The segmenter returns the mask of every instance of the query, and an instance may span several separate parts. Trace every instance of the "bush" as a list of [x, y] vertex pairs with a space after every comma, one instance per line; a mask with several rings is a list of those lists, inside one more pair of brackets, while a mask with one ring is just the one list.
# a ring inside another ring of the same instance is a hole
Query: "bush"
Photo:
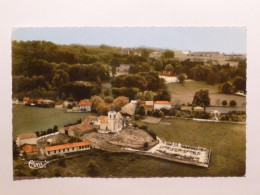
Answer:
[[63, 159], [58, 162], [58, 166], [65, 168], [67, 167], [66, 163], [64, 159]]
[[223, 106], [226, 106], [227, 105], [227, 101], [225, 100], [223, 100], [222, 103]]
[[235, 107], [237, 104], [235, 100], [231, 100], [229, 104], [230, 106]]
[[149, 145], [148, 142], [145, 142], [143, 146], [145, 150], [148, 150]]

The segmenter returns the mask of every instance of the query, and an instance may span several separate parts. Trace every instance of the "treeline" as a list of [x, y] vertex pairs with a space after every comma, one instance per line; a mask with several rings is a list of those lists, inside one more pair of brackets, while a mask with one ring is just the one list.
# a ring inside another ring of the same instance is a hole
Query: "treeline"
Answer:
[[[187, 75], [188, 79], [192, 79], [198, 81], [205, 81], [209, 84], [221, 84], [219, 88], [221, 93], [227, 93], [227, 94], [235, 92], [240, 90], [246, 92], [246, 60], [240, 60], [238, 66], [236, 67], [231, 67], [228, 63], [225, 65], [206, 65], [202, 62], [196, 61], [190, 61], [189, 59], [181, 62], [173, 62], [174, 70], [177, 74], [184, 73]], [[224, 88], [229, 88], [230, 89], [226, 89]]]
[[160, 78], [158, 72], [141, 72], [136, 74], [122, 75], [115, 77], [111, 80], [112, 88], [112, 92], [115, 97], [120, 96], [125, 96], [129, 98], [130, 99], [134, 99], [157, 100], [167, 100], [169, 101], [171, 97], [167, 89], [167, 87], [164, 80]]
[[[55, 100], [58, 99], [65, 99], [69, 97], [78, 100], [82, 98], [87, 98], [100, 93], [101, 89], [100, 85], [102, 81], [110, 79], [107, 63], [112, 59], [113, 53], [119, 52], [121, 48], [115, 48], [103, 46], [95, 48], [83, 46], [71, 45], [67, 46], [63, 45], [57, 45], [50, 42], [38, 41], [19, 42], [13, 41], [12, 46], [12, 64], [13, 86], [13, 96], [22, 99], [25, 95], [34, 98], [46, 98]], [[83, 81], [86, 83], [80, 82], [77, 81]]]
[[56, 125], [55, 124], [53, 128], [49, 128], [46, 130], [35, 131], [35, 133], [37, 136], [38, 137], [46, 135], [53, 133], [59, 132], [58, 131], [58, 126]]

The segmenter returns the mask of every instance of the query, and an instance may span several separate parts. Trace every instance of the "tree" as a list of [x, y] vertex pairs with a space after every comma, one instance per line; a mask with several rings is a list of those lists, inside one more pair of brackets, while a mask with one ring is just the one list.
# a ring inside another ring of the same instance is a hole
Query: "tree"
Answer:
[[245, 92], [246, 90], [246, 81], [243, 77], [239, 76], [238, 76], [234, 78], [232, 83], [236, 91], [237, 91], [241, 90]]
[[219, 91], [222, 93], [227, 94], [231, 94], [232, 92], [232, 87], [230, 83], [228, 82], [224, 83], [223, 84], [219, 86]]
[[90, 160], [86, 167], [87, 167], [87, 175], [91, 176], [92, 177], [97, 177], [99, 174], [99, 170], [98, 170], [99, 168], [97, 164], [94, 160]]
[[211, 84], [212, 85], [218, 82], [219, 80], [219, 76], [215, 71], [211, 70], [207, 76], [207, 84]]
[[235, 100], [231, 100], [229, 104], [230, 106], [235, 107], [237, 104]]
[[167, 51], [163, 52], [163, 57], [168, 58], [173, 58], [174, 56], [174, 52], [170, 50], [165, 50]]
[[58, 89], [59, 98], [60, 96], [61, 98], [61, 90], [64, 84], [68, 83], [69, 79], [69, 74], [66, 72], [62, 70], [57, 70], [55, 73], [55, 74], [52, 80], [53, 85]]
[[144, 106], [143, 105], [139, 107], [136, 112], [137, 114], [145, 116], [144, 115], [146, 114]]
[[154, 66], [154, 70], [157, 71], [161, 71], [163, 68], [162, 61], [158, 59], [156, 59], [153, 65]]
[[209, 92], [208, 90], [204, 90], [203, 89], [196, 91], [196, 92], [194, 96], [192, 104], [200, 106], [202, 104], [206, 105], [204, 106], [209, 106], [210, 104]]
[[177, 78], [179, 82], [180, 83], [184, 83], [187, 77], [188, 76], [184, 73], [180, 73], [182, 74], [179, 74]]
[[167, 64], [165, 67], [165, 71], [169, 71], [173, 72], [174, 71], [174, 67], [170, 64]]
[[112, 76], [115, 76], [116, 74], [116, 66], [112, 66]]
[[223, 100], [222, 103], [223, 106], [226, 106], [227, 105], [227, 101], [225, 100]]
[[121, 106], [122, 107], [128, 103], [129, 103], [129, 98], [124, 96], [120, 96], [118, 97], [115, 99], [114, 99], [113, 103], [115, 107], [116, 111], [117, 111], [121, 110]]
[[157, 101], [161, 101], [165, 100], [166, 101], [170, 101], [171, 99], [171, 95], [167, 89], [161, 89], [160, 91], [159, 89], [157, 95], [154, 96], [154, 100]]
[[112, 98], [114, 97], [109, 96], [105, 96], [104, 99], [105, 103], [112, 103], [114, 99]]

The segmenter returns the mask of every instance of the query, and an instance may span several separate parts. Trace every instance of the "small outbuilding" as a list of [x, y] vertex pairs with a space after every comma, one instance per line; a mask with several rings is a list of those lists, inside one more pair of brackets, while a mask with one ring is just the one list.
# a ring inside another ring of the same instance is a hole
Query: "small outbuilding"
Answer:
[[37, 135], [34, 133], [29, 133], [27, 134], [22, 134], [17, 137], [16, 143], [18, 147], [19, 147], [25, 144], [36, 145], [37, 143]]

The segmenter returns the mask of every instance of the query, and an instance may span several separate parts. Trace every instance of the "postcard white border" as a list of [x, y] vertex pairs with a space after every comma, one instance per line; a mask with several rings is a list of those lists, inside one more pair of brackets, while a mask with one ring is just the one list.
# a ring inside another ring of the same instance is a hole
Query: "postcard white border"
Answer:
[[[1, 150], [0, 167], [0, 194], [150, 194], [256, 194], [260, 192], [259, 185], [259, 175], [260, 171], [259, 160], [260, 137], [259, 118], [259, 91], [258, 87], [259, 79], [259, 57], [260, 51], [259, 4], [257, 0], [220, 0], [216, 1], [202, 0], [184, 0], [180, 1], [160, 0], [113, 0], [109, 1], [103, 0], [90, 1], [82, 0], [71, 1], [67, 0], [29, 0], [25, 1], [15, 0], [1, 1], [0, 12], [1, 19], [0, 34], [0, 45], [1, 111], [1, 127], [0, 146]], [[247, 26], [247, 34], [248, 79], [247, 116], [247, 163], [246, 177], [234, 178], [176, 178], [104, 179], [74, 178], [13, 181], [12, 175], [11, 138], [12, 129], [11, 96], [11, 27], [33, 27], [83, 26]]]

